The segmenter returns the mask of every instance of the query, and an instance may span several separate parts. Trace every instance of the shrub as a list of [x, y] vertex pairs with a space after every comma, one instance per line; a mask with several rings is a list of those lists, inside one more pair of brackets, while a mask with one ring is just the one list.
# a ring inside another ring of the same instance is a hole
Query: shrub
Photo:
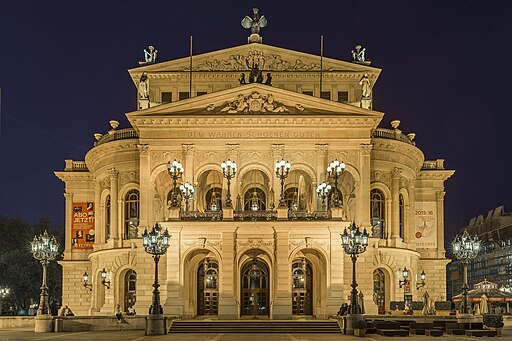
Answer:
[[365, 329], [367, 328], [367, 324], [366, 320], [362, 319], [361, 319], [354, 321], [354, 329]]
[[503, 317], [502, 315], [494, 314], [484, 314], [483, 317], [483, 323], [488, 327], [498, 328], [502, 328], [504, 326]]

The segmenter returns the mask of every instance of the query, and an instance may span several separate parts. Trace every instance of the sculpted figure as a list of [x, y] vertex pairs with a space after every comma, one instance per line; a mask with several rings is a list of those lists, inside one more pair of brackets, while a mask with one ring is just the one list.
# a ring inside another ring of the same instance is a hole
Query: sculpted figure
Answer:
[[260, 30], [260, 28], [264, 28], [267, 24], [267, 20], [264, 16], [260, 16], [258, 8], [253, 8], [253, 18], [246, 16], [242, 19], [241, 24], [243, 28], [249, 29], [250, 27], [252, 35], [253, 34], [259, 34]]
[[149, 82], [148, 77], [146, 72], [144, 72], [141, 77], [139, 83], [138, 87], [139, 99], [149, 99]]
[[362, 98], [366, 99], [370, 99], [371, 97], [372, 90], [370, 81], [367, 73], [365, 72], [359, 83], [362, 87]]
[[353, 61], [365, 61], [365, 48], [361, 48], [363, 47], [361, 45], [357, 45], [355, 48], [355, 52], [354, 50], [351, 51], [352, 55]]
[[144, 51], [145, 61], [148, 62], [156, 62], [157, 55], [158, 51], [153, 46], [148, 46], [149, 53], [145, 48]]

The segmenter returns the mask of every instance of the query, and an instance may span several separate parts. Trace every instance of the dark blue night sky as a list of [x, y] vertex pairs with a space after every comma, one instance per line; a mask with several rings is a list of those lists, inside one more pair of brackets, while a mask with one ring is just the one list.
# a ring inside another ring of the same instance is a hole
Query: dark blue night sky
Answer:
[[0, 85], [1, 89], [0, 172], [0, 215], [19, 217], [31, 222], [50, 216], [57, 228], [64, 225], [63, 183], [52, 174], [64, 168], [64, 159], [82, 160], [94, 141], [93, 132], [107, 132], [110, 119], [120, 120], [121, 128], [129, 126], [124, 114], [135, 109], [135, 88], [126, 70], [136, 66], [148, 44], [156, 45], [161, 61], [187, 56], [189, 35], [194, 35], [194, 54], [245, 44], [248, 32], [240, 26], [240, 20], [257, 5], [270, 23], [261, 33], [266, 44], [315, 54], [319, 54], [320, 34], [325, 36], [324, 56], [350, 61], [350, 51], [357, 43], [365, 46], [372, 65], [384, 69], [374, 90], [374, 109], [387, 113], [381, 125], [388, 128], [391, 120], [400, 119], [403, 132], [417, 132], [416, 141], [428, 159], [445, 158], [445, 168], [457, 170], [455, 174], [446, 184], [446, 225], [448, 239], [472, 217], [504, 204], [507, 211], [512, 211], [511, 142], [512, 113], [508, 104], [512, 96], [511, 76], [512, 52], [510, 34], [512, 30], [512, 4], [507, 1], [262, 1], [5, 1], [0, 4]]

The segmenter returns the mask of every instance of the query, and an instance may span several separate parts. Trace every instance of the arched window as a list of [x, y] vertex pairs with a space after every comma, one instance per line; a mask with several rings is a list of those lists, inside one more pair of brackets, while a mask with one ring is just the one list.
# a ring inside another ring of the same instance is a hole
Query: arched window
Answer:
[[263, 190], [255, 187], [246, 191], [244, 195], [244, 210], [249, 211], [253, 211], [266, 210], [266, 196]]
[[372, 232], [372, 237], [385, 238], [385, 199], [383, 193], [377, 189], [372, 189], [370, 195], [370, 203]]
[[206, 194], [206, 211], [218, 211], [222, 210], [222, 202], [221, 197], [222, 189], [219, 187], [213, 187], [208, 190]]
[[298, 189], [297, 187], [291, 187], [287, 189], [286, 189], [284, 193], [286, 203], [288, 208], [294, 210], [300, 210], [299, 206]]
[[109, 240], [110, 238], [111, 231], [110, 230], [111, 210], [111, 199], [110, 195], [107, 195], [105, 202], [105, 230], [106, 240]]
[[399, 234], [400, 238], [404, 239], [404, 226], [405, 216], [404, 203], [404, 199], [402, 194], [400, 194], [399, 197]]
[[125, 239], [132, 239], [137, 237], [137, 229], [139, 222], [139, 203], [140, 205], [139, 196], [139, 191], [135, 189], [128, 191], [125, 197]]

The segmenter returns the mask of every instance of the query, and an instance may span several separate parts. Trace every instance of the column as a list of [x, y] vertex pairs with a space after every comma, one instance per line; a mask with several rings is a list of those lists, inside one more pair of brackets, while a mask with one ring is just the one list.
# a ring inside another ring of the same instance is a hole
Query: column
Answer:
[[292, 311], [291, 302], [292, 298], [291, 287], [291, 275], [290, 277], [291, 269], [291, 265], [289, 261], [288, 240], [289, 236], [287, 228], [280, 229], [276, 227], [276, 230], [274, 242], [276, 246], [275, 250], [276, 254], [275, 256], [276, 262], [276, 271], [274, 273], [276, 277], [275, 284], [276, 282], [276, 291], [274, 295], [274, 302], [272, 312], [272, 319], [292, 319]]
[[101, 187], [99, 182], [95, 180], [94, 185], [94, 203], [95, 221], [94, 219], [95, 225], [95, 240], [94, 245], [98, 245], [104, 242], [105, 239], [104, 235], [105, 235], [104, 229], [102, 227], [102, 220], [103, 216], [100, 214], [101, 198]]
[[436, 191], [437, 215], [437, 248], [438, 258], [445, 258], [444, 239], [444, 201], [445, 191]]
[[65, 243], [64, 260], [71, 260], [71, 251], [72, 253], [71, 246], [72, 229], [73, 213], [73, 199], [74, 193], [64, 193], [65, 201], [66, 205], [65, 206]]
[[219, 274], [220, 278], [219, 283], [219, 302], [218, 319], [238, 319], [239, 314], [237, 300], [238, 295], [235, 292], [235, 288], [240, 287], [235, 284], [236, 276], [238, 269], [236, 269], [235, 259], [236, 255], [236, 232], [230, 229], [231, 230], [225, 230], [221, 232], [222, 244], [222, 260], [220, 265], [219, 263]]
[[[385, 213], [386, 211], [385, 216], [385, 239], [388, 240], [390, 239], [392, 229], [391, 226], [391, 220], [392, 220], [389, 213], [391, 212], [392, 203], [392, 199], [390, 198], [385, 198], [385, 206], [386, 204]], [[383, 239], [384, 237], [384, 236], [382, 237]]]
[[119, 172], [114, 168], [109, 169], [110, 179], [111, 204], [110, 226], [111, 232], [111, 240], [119, 240], [119, 227], [118, 221], [119, 217], [118, 200], [118, 182]]
[[[151, 173], [150, 158], [150, 146], [146, 144], [147, 145], [138, 145], [139, 153], [140, 168], [139, 188], [140, 192], [139, 203], [139, 216], [138, 235], [141, 236], [145, 228], [153, 225], [154, 219], [152, 210], [153, 202], [154, 202], [151, 189], [150, 178]], [[112, 200], [112, 206], [116, 202]], [[122, 212], [121, 208], [118, 212]], [[123, 221], [122, 217], [120, 221]]]
[[361, 179], [360, 188], [358, 194], [356, 206], [356, 216], [358, 219], [355, 223], [362, 227], [370, 227], [370, 160], [370, 156], [373, 145], [371, 144], [360, 144], [360, 169]]
[[391, 239], [396, 240], [399, 236], [399, 222], [400, 218], [399, 213], [399, 191], [400, 175], [402, 170], [396, 167], [391, 170], [391, 194], [392, 198], [391, 207]]
[[415, 243], [415, 179], [410, 179], [408, 188], [409, 206], [409, 211], [408, 218], [406, 226], [405, 235], [406, 241], [412, 248]]
[[[328, 144], [315, 144], [316, 163], [316, 180], [317, 186], [326, 180], [326, 172], [328, 160], [327, 161]], [[322, 200], [319, 199], [316, 193], [316, 187], [314, 187], [314, 206], [316, 211], [322, 210]], [[311, 180], [315, 181], [315, 179]]]

